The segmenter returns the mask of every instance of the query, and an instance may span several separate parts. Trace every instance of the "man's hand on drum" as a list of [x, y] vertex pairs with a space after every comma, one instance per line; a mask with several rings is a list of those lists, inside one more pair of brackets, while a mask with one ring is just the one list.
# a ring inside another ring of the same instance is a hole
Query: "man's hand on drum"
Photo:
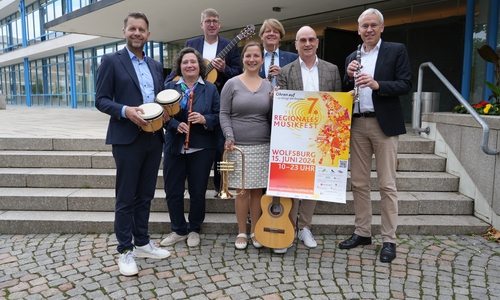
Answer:
[[163, 122], [165, 123], [170, 121], [170, 115], [169, 117], [168, 113], [164, 112], [163, 117]]
[[128, 106], [127, 108], [126, 106], [125, 113], [126, 117], [132, 121], [134, 123], [139, 126], [145, 126], [149, 123], [143, 119], [139, 114], [139, 113], [144, 114], [144, 110], [142, 108], [138, 107], [132, 107]]

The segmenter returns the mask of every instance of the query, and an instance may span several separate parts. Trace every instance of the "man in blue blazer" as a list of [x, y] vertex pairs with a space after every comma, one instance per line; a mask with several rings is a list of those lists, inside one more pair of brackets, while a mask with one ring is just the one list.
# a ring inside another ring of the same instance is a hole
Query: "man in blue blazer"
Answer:
[[[201, 53], [204, 59], [210, 61], [217, 73], [217, 78], [214, 83], [217, 87], [220, 96], [220, 94], [224, 85], [227, 80], [242, 73], [241, 62], [240, 55], [236, 46], [229, 51], [224, 58], [218, 58], [216, 57], [226, 46], [230, 44], [230, 40], [219, 36], [220, 24], [219, 14], [215, 9], [209, 8], [201, 12], [201, 19], [200, 26], [204, 32], [203, 36], [191, 39], [186, 42], [185, 47], [191, 47]], [[214, 169], [216, 169], [217, 162], [221, 161], [225, 139], [224, 138], [219, 124], [215, 130], [218, 143], [214, 159]], [[214, 171], [215, 198], [219, 196], [220, 180], [220, 172]], [[177, 75], [172, 72], [165, 80], [165, 85], [174, 79]]]
[[162, 129], [152, 133], [141, 130], [141, 126], [149, 124], [139, 115], [145, 111], [139, 106], [145, 103], [154, 102], [156, 96], [163, 88], [163, 68], [161, 64], [151, 58], [144, 56], [143, 47], [150, 37], [148, 18], [142, 13], [134, 12], [127, 15], [124, 21], [123, 35], [126, 40], [126, 47], [119, 51], [104, 55], [97, 72], [96, 89], [96, 108], [102, 112], [111, 115], [106, 138], [106, 144], [112, 144], [112, 152], [116, 163], [115, 208], [115, 232], [118, 243], [117, 249], [120, 254], [118, 263], [121, 274], [128, 276], [139, 274], [134, 257], [163, 258], [170, 256], [170, 251], [158, 248], [149, 238], [148, 227], [151, 201], [154, 197], [164, 138]]
[[[351, 127], [351, 139], [350, 154], [351, 178], [355, 212], [355, 230], [352, 236], [339, 244], [339, 248], [348, 249], [363, 245], [371, 245], [371, 233], [372, 211], [370, 195], [371, 156], [375, 153], [377, 177], [381, 199], [381, 233], [383, 244], [380, 254], [380, 262], [390, 262], [396, 258], [396, 235], [398, 211], [396, 180], [397, 155], [399, 135], [406, 133], [404, 118], [399, 96], [407, 94], [412, 89], [410, 61], [404, 44], [381, 41], [381, 34], [384, 29], [384, 21], [383, 16], [378, 10], [371, 8], [364, 11], [358, 19], [358, 33], [363, 41], [360, 53], [361, 57], [361, 66], [356, 60], [356, 51], [349, 55], [346, 60], [346, 74], [343, 81], [343, 91], [352, 91], [355, 86], [359, 87], [359, 111], [354, 111]], [[355, 76], [359, 66], [360, 72]]]
[[285, 30], [282, 24], [276, 19], [265, 19], [259, 31], [259, 35], [263, 43], [264, 51], [264, 62], [259, 71], [259, 76], [262, 78], [269, 78], [273, 86], [276, 86], [276, 79], [280, 69], [298, 58], [298, 54], [280, 50], [279, 47], [280, 42], [285, 34]]
[[[241, 62], [240, 56], [236, 45], [228, 52], [224, 58], [219, 58], [215, 57], [232, 41], [218, 35], [221, 26], [218, 13], [215, 9], [209, 8], [201, 12], [201, 21], [200, 26], [204, 32], [203, 36], [198, 37], [191, 39], [186, 42], [185, 47], [191, 47], [201, 53], [204, 59], [208, 60], [213, 66], [217, 72], [217, 79], [214, 83], [218, 87], [219, 95], [226, 81], [231, 78], [242, 73]], [[172, 72], [165, 80], [165, 84], [173, 80], [177, 76]]]

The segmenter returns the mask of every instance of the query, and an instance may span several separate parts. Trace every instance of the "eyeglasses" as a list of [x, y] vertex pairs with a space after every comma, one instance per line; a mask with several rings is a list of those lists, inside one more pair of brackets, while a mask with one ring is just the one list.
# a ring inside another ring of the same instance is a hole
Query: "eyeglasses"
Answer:
[[366, 30], [370, 27], [375, 30], [376, 29], [381, 25], [379, 24], [374, 23], [372, 24], [363, 24], [359, 26], [361, 29]]
[[215, 24], [213, 25], [215, 25], [219, 23], [221, 21], [217, 20], [204, 20], [204, 24], [207, 25]]

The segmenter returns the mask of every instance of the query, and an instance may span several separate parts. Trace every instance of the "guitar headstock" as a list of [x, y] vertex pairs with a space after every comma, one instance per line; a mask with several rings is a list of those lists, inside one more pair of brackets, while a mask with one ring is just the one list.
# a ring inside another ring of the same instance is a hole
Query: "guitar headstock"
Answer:
[[240, 39], [238, 40], [242, 40], [246, 38], [250, 38], [255, 32], [255, 26], [252, 24], [247, 25], [237, 36]]

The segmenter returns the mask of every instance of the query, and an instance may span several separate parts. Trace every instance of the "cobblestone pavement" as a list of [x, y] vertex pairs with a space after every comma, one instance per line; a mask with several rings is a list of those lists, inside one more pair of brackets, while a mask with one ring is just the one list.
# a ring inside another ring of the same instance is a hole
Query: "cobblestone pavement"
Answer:
[[[202, 241], [199, 247], [188, 248], [184, 242], [168, 248], [172, 253], [171, 257], [161, 260], [136, 258], [140, 271], [139, 276], [125, 277], [120, 275], [117, 265], [116, 239], [113, 234], [37, 234], [33, 235], [0, 235], [0, 299], [263, 299], [267, 300], [282, 299], [497, 299], [500, 294], [500, 244], [487, 240], [480, 236], [438, 236], [400, 235], [397, 251], [399, 256], [390, 264], [380, 262], [377, 255], [381, 247], [381, 236], [375, 236], [373, 245], [347, 250], [338, 249], [337, 245], [345, 236], [317, 236], [318, 248], [308, 249], [300, 242], [295, 242], [285, 255], [274, 254], [270, 249], [254, 249], [252, 245], [245, 251], [234, 250], [235, 235], [200, 234]], [[151, 235], [152, 240], [158, 242], [166, 236]]]

